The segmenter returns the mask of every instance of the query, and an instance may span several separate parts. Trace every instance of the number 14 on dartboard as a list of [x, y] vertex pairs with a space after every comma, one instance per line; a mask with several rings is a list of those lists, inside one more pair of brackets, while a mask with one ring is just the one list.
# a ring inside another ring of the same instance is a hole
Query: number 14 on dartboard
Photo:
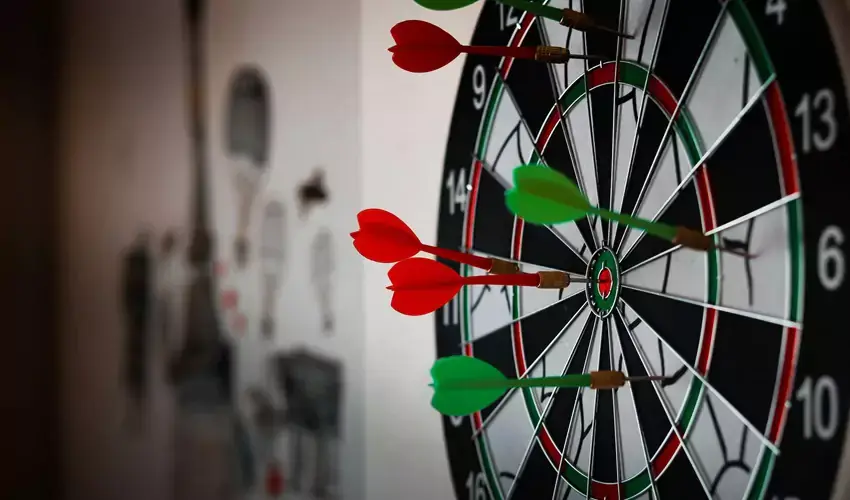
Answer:
[[466, 208], [469, 192], [471, 188], [467, 182], [467, 171], [464, 167], [459, 169], [447, 170], [447, 174], [445, 184], [447, 204], [447, 208], [449, 215], [462, 214], [466, 212]]

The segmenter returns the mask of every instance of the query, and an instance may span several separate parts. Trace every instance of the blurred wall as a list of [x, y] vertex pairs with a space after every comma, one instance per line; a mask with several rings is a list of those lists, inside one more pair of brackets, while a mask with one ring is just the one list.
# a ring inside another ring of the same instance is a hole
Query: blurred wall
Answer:
[[3, 180], [0, 186], [0, 286], [3, 299], [3, 346], [0, 350], [0, 441], [5, 458], [0, 473], [0, 498], [52, 499], [58, 492], [58, 442], [56, 411], [56, 365], [53, 273], [55, 269], [55, 151], [53, 146], [58, 73], [55, 49], [57, 14], [52, 0], [34, 0], [25, 2], [1, 2], [0, 7], [0, 149], [3, 154]]
[[[156, 236], [173, 227], [186, 237], [190, 205], [189, 144], [186, 123], [183, 29], [180, 2], [172, 0], [77, 0], [69, 2], [64, 48], [66, 87], [63, 94], [61, 203], [62, 279], [62, 429], [67, 439], [62, 462], [70, 499], [170, 499], [172, 403], [165, 388], [162, 365], [153, 365], [151, 415], [144, 433], [133, 434], [123, 427], [124, 397], [121, 381], [124, 329], [120, 309], [119, 257], [142, 228]], [[207, 10], [207, 99], [214, 212], [219, 258], [232, 260], [236, 197], [223, 144], [224, 106], [229, 77], [237, 64], [258, 63], [271, 81], [273, 136], [269, 185], [260, 193], [255, 211], [270, 197], [284, 201], [288, 215], [287, 267], [278, 308], [278, 348], [308, 345], [312, 350], [341, 359], [344, 363], [345, 405], [342, 460], [342, 486], [346, 499], [364, 499], [364, 358], [361, 260], [349, 247], [352, 216], [361, 204], [357, 3], [349, 1], [300, 2], [212, 0]], [[309, 286], [309, 252], [313, 235], [324, 224], [335, 237], [334, 305], [338, 329], [333, 337], [321, 338], [315, 293]], [[237, 385], [239, 392], [260, 377], [262, 345], [247, 338], [258, 338], [259, 286], [256, 267], [225, 283], [239, 290], [250, 323], [244, 340], [237, 340]], [[305, 180], [316, 166], [325, 167], [331, 202], [313, 211], [308, 223], [295, 218], [295, 186]], [[254, 223], [254, 251], [258, 244]]]
[[[439, 12], [425, 10], [410, 0], [361, 0], [361, 13], [363, 176], [363, 207], [380, 207], [394, 212], [407, 222], [424, 241], [435, 241], [446, 140], [463, 62], [461, 57], [441, 70], [425, 74], [410, 74], [395, 67], [387, 50], [393, 43], [388, 31], [395, 23], [409, 19], [422, 19], [437, 24], [462, 41], [469, 40], [481, 6], [475, 5], [457, 11]], [[440, 417], [430, 406], [431, 393], [429, 371], [436, 354], [433, 316], [404, 317], [389, 307], [390, 293], [385, 290], [387, 266], [367, 262], [365, 274], [367, 357], [367, 418], [368, 500], [440, 500], [453, 498]]]

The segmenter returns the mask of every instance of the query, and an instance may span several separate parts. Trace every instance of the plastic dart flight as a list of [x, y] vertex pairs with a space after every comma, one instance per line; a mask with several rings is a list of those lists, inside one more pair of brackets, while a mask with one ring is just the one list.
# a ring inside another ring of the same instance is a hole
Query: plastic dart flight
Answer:
[[351, 233], [354, 246], [363, 257], [379, 263], [395, 263], [414, 256], [420, 252], [426, 252], [442, 258], [466, 264], [486, 271], [492, 274], [512, 274], [520, 271], [516, 263], [493, 258], [488, 258], [423, 244], [408, 225], [395, 215], [382, 209], [370, 208], [358, 213], [359, 230]]
[[437, 26], [427, 22], [418, 20], [407, 20], [397, 24], [390, 30], [396, 45], [388, 49], [393, 53], [393, 61], [400, 68], [410, 72], [419, 73], [431, 72], [446, 66], [462, 53], [529, 59], [547, 63], [564, 63], [573, 58], [580, 59], [601, 59], [582, 55], [574, 56], [565, 48], [550, 46], [534, 46], [520, 47], [463, 45], [450, 34]]
[[620, 371], [595, 371], [585, 374], [573, 374], [534, 378], [510, 379], [504, 376], [497, 368], [477, 358], [458, 355], [437, 359], [431, 370], [434, 392], [431, 402], [433, 408], [446, 416], [465, 416], [482, 410], [494, 403], [510, 388], [550, 387], [573, 388], [585, 387], [596, 390], [609, 390], [621, 387], [627, 382], [662, 381], [668, 377], [661, 376], [627, 377]]
[[[635, 35], [630, 35], [601, 25], [584, 13], [569, 9], [562, 9], [525, 0], [497, 0], [498, 2], [516, 9], [528, 12], [534, 15], [546, 18], [579, 31], [603, 31], [624, 38], [633, 39]], [[414, 0], [421, 6], [431, 10], [443, 11], [460, 9], [475, 3], [479, 0]]]
[[575, 184], [561, 173], [540, 164], [522, 165], [514, 169], [514, 187], [506, 192], [506, 204], [511, 212], [528, 222], [543, 225], [571, 222], [589, 214], [596, 215], [646, 232], [652, 235], [692, 249], [704, 251], [715, 249], [749, 257], [752, 256], [734, 250], [716, 247], [710, 237], [698, 231], [680, 226], [674, 226], [608, 210], [593, 206]]
[[457, 294], [464, 285], [485, 285], [532, 286], [540, 288], [557, 289], [566, 288], [572, 280], [567, 273], [559, 271], [542, 271], [535, 273], [521, 273], [462, 277], [450, 267], [431, 259], [414, 257], [397, 263], [389, 270], [388, 276], [392, 284], [386, 288], [394, 292], [391, 305], [397, 311], [408, 316], [418, 316], [432, 313], [447, 303]]

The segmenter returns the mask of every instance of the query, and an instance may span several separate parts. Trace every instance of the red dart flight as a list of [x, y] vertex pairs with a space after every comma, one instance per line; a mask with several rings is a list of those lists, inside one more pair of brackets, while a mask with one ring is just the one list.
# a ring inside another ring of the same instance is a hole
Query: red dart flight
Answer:
[[504, 275], [490, 275], [462, 277], [450, 267], [430, 259], [413, 257], [395, 264], [387, 273], [392, 285], [386, 288], [394, 292], [391, 306], [397, 311], [405, 315], [416, 316], [424, 315], [435, 311], [450, 301], [464, 285], [481, 284], [519, 286], [532, 286], [542, 288], [566, 288], [570, 281], [569, 274], [557, 271], [543, 271], [536, 273], [520, 273]]
[[354, 246], [361, 255], [370, 260], [382, 263], [395, 263], [414, 256], [420, 252], [426, 252], [448, 260], [459, 262], [496, 274], [508, 274], [517, 272], [518, 268], [515, 264], [497, 259], [487, 258], [460, 252], [423, 244], [408, 225], [395, 215], [382, 209], [372, 208], [358, 212], [359, 230], [351, 233]]
[[410, 72], [421, 73], [433, 71], [443, 67], [450, 63], [462, 53], [489, 55], [531, 59], [535, 59], [538, 47], [467, 46], [460, 44], [453, 36], [442, 29], [428, 22], [417, 20], [408, 20], [396, 24], [391, 30], [391, 35], [397, 44], [388, 50], [393, 53], [393, 61], [400, 68]]

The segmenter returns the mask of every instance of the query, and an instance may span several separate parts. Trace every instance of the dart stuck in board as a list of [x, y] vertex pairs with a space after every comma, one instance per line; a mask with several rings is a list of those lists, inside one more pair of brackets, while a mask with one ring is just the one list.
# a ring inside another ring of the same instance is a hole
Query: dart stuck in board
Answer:
[[389, 270], [388, 276], [392, 284], [388, 289], [394, 292], [391, 305], [397, 311], [408, 316], [418, 316], [428, 314], [435, 311], [447, 303], [466, 285], [492, 285], [525, 286], [552, 289], [562, 289], [567, 287], [573, 280], [568, 273], [560, 271], [542, 271], [535, 273], [519, 273], [500, 275], [490, 275], [462, 277], [454, 270], [446, 265], [431, 259], [414, 257], [397, 263]]
[[514, 187], [506, 192], [505, 197], [508, 209], [517, 216], [530, 223], [544, 225], [572, 222], [588, 215], [595, 215], [640, 230], [678, 245], [695, 250], [704, 251], [715, 249], [750, 257], [751, 255], [715, 246], [712, 238], [696, 230], [649, 220], [593, 206], [577, 186], [567, 177], [561, 173], [542, 164], [530, 164], [517, 167], [513, 170]]
[[[626, 34], [602, 25], [586, 14], [570, 9], [563, 9], [541, 4], [526, 0], [496, 0], [501, 4], [539, 16], [556, 22], [566, 27], [581, 31], [595, 31], [602, 32], [628, 39], [633, 39], [634, 35]], [[431, 10], [445, 11], [463, 8], [478, 2], [478, 0], [415, 0], [419, 5]]]
[[509, 379], [496, 368], [483, 360], [471, 357], [457, 355], [440, 358], [433, 365], [431, 370], [432, 384], [434, 391], [431, 403], [433, 408], [446, 416], [465, 416], [482, 410], [494, 403], [511, 388], [551, 387], [570, 388], [586, 387], [595, 390], [609, 390], [621, 387], [627, 382], [664, 381], [667, 377], [663, 376], [628, 377], [621, 371], [606, 370], [587, 373], [533, 378]]
[[396, 44], [388, 49], [393, 55], [393, 62], [401, 69], [415, 73], [424, 73], [437, 70], [452, 62], [462, 53], [534, 60], [544, 63], [565, 63], [572, 59], [600, 59], [591, 56], [573, 55], [566, 48], [550, 46], [538, 46], [516, 47], [463, 45], [450, 34], [437, 26], [427, 22], [418, 20], [408, 20], [396, 24], [391, 30], [391, 34]]

